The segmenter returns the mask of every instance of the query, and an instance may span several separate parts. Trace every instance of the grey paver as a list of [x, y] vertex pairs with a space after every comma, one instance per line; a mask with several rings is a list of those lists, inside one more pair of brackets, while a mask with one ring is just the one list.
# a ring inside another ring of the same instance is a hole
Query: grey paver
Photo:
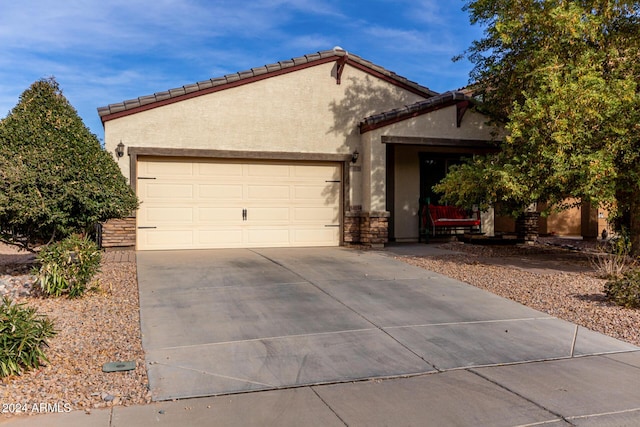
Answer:
[[440, 369], [449, 369], [496, 364], [503, 364], [566, 357], [570, 356], [574, 330], [573, 325], [554, 319], [530, 319], [526, 320], [454, 324], [411, 327], [389, 328], [387, 332]]
[[581, 327], [577, 329], [576, 345], [572, 354], [572, 346], [576, 329], [576, 325], [554, 318], [532, 319], [480, 322], [387, 328], [387, 332], [439, 369], [450, 369], [497, 364], [517, 363], [570, 357], [574, 355], [597, 354], [618, 351], [628, 351], [636, 349], [633, 345], [593, 332]]
[[617, 413], [613, 413], [591, 416], [575, 418], [570, 418], [569, 421], [573, 424], [579, 427], [635, 427], [640, 425], [640, 408], [634, 410], [624, 411]]
[[149, 379], [155, 401], [185, 397], [206, 396], [224, 393], [267, 389], [291, 386], [345, 381], [432, 372], [434, 368], [396, 342], [379, 329], [324, 334], [295, 336], [212, 345], [153, 350], [147, 353]]
[[606, 356], [609, 358], [635, 367], [640, 369], [640, 354], [639, 350], [634, 352], [630, 352], [612, 355]]
[[138, 252], [138, 278], [140, 282], [140, 291], [142, 299], [149, 294], [163, 295], [185, 290], [234, 286], [254, 286], [262, 284], [275, 284], [298, 283], [304, 281], [297, 275], [283, 268], [254, 252], [242, 249], [230, 249], [226, 250], [174, 251]]
[[618, 340], [608, 336], [577, 325], [572, 325], [577, 331], [574, 353], [575, 356], [593, 355], [596, 354], [620, 352], [626, 352], [638, 350], [638, 347], [626, 342]]
[[397, 261], [392, 258], [373, 251], [368, 252], [342, 248], [266, 248], [253, 251], [295, 272], [310, 282], [337, 280], [336, 281], [365, 279], [370, 280], [385, 280], [420, 278], [438, 275], [418, 267]]
[[640, 383], [640, 369], [630, 369], [628, 365], [602, 356], [585, 357], [553, 361], [506, 366], [473, 369], [479, 374], [524, 397], [548, 409], [565, 417], [580, 417], [601, 415], [640, 408], [640, 395], [637, 388]]
[[372, 280], [351, 280], [346, 283], [342, 281], [320, 281], [315, 284], [326, 292], [350, 307], [378, 326], [383, 328], [397, 326], [422, 325], [476, 321], [550, 317], [540, 312], [482, 290], [445, 277], [434, 276], [426, 279]]
[[310, 388], [299, 388], [290, 390], [284, 390], [199, 399], [191, 399], [172, 402], [165, 402], [144, 406], [114, 408], [113, 414], [112, 427], [147, 426], [184, 426], [201, 427], [214, 425], [223, 426], [329, 426], [345, 426]]
[[554, 426], [568, 425], [557, 416], [471, 373], [464, 371], [453, 371], [432, 375], [383, 381], [372, 381], [341, 385], [317, 387], [313, 388], [348, 426], [394, 426], [398, 425], [433, 426], [513, 426], [536, 423], [548, 423]]
[[160, 348], [245, 340], [311, 333], [331, 332], [371, 328], [371, 324], [358, 315], [308, 283], [230, 287], [181, 291], [146, 299], [142, 304], [141, 317], [144, 349], [148, 351]]

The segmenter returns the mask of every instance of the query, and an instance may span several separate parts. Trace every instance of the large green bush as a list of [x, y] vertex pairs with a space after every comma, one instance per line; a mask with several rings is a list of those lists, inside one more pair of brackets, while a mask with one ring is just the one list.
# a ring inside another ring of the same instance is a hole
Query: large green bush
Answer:
[[37, 277], [36, 285], [46, 296], [57, 296], [66, 295], [71, 298], [80, 297], [85, 293], [88, 284], [100, 268], [101, 253], [95, 243], [87, 238], [73, 235], [61, 241], [47, 246], [41, 250], [37, 256], [37, 260], [41, 266], [33, 271]]
[[55, 335], [54, 324], [45, 316], [37, 314], [36, 310], [23, 304], [15, 304], [5, 296], [0, 305], [0, 377], [19, 375], [26, 370], [37, 368], [48, 361], [43, 349], [47, 344], [47, 339]]
[[127, 216], [137, 208], [137, 199], [111, 155], [102, 148], [98, 139], [84, 124], [75, 110], [64, 96], [55, 79], [46, 79], [35, 82], [20, 97], [19, 102], [4, 119], [0, 120], [0, 241], [20, 245], [29, 249], [38, 244], [56, 241], [76, 232], [85, 232], [92, 229], [97, 222]]
[[615, 304], [630, 308], [640, 308], [640, 270], [636, 269], [627, 272], [620, 278], [609, 281], [605, 285], [605, 293], [608, 300], [614, 302]]

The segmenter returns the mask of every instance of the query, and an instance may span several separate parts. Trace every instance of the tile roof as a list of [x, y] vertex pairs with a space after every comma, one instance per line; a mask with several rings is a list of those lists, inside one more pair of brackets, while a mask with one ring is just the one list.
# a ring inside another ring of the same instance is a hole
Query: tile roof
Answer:
[[362, 120], [359, 125], [362, 133], [376, 128], [380, 125], [385, 125], [391, 122], [395, 122], [419, 115], [424, 114], [437, 109], [455, 104], [459, 102], [473, 102], [473, 99], [464, 93], [459, 91], [450, 91], [432, 97], [422, 101], [409, 105], [373, 115]]
[[363, 70], [390, 80], [408, 88], [426, 97], [434, 96], [438, 94], [428, 88], [353, 54], [339, 48], [322, 51], [239, 72], [191, 84], [150, 95], [148, 95], [98, 108], [98, 113], [103, 122], [110, 119], [113, 114], [118, 117], [144, 109], [148, 109], [178, 101], [182, 99], [212, 92], [234, 84], [248, 83], [257, 79], [270, 77], [269, 74], [277, 75], [300, 68], [338, 60], [345, 57], [346, 62]]

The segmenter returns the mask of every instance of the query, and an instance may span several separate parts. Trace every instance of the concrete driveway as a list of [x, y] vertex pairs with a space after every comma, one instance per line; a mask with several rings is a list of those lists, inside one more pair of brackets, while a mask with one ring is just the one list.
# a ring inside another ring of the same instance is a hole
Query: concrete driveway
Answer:
[[142, 252], [137, 253], [142, 335], [153, 400], [165, 400], [306, 385], [344, 382], [372, 378], [384, 378], [524, 362], [561, 359], [589, 355], [636, 351], [637, 347], [585, 329], [438, 274], [406, 264], [380, 252], [333, 248], [268, 249]]

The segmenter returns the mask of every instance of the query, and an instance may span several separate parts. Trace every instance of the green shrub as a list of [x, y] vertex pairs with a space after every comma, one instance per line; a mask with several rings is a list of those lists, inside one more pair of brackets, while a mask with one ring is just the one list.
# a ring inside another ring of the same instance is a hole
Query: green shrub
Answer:
[[45, 316], [37, 314], [35, 308], [27, 307], [22, 304], [14, 304], [9, 298], [4, 297], [0, 306], [0, 377], [5, 377], [13, 375], [18, 375], [27, 370], [37, 368], [43, 363], [49, 362], [42, 348], [47, 345], [46, 340], [56, 334], [52, 321]]
[[609, 281], [605, 285], [605, 293], [608, 300], [614, 302], [615, 304], [629, 308], [640, 308], [640, 270], [632, 270], [627, 272], [620, 278]]
[[0, 239], [30, 249], [40, 243], [68, 236], [78, 231], [89, 231], [95, 224], [109, 219], [126, 217], [138, 207], [137, 199], [111, 154], [102, 148], [99, 140], [85, 125], [75, 109], [64, 96], [58, 83], [52, 78], [37, 81], [22, 93], [18, 103], [3, 120], [0, 116]]
[[37, 276], [36, 285], [46, 296], [60, 296], [64, 294], [71, 298], [82, 296], [86, 292], [87, 285], [99, 270], [101, 258], [101, 254], [96, 244], [90, 240], [76, 235], [72, 235], [61, 241], [50, 245], [42, 249], [37, 257], [40, 267], [34, 270], [33, 274]]

